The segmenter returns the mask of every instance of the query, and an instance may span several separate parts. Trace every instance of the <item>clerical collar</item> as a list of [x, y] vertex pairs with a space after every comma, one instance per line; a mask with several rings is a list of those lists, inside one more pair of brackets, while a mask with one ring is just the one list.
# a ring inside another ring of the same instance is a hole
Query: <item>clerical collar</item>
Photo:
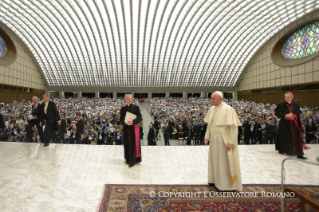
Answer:
[[291, 104], [293, 102], [288, 102], [286, 103]]
[[214, 107], [219, 108], [223, 105], [223, 102], [222, 102], [217, 106]]

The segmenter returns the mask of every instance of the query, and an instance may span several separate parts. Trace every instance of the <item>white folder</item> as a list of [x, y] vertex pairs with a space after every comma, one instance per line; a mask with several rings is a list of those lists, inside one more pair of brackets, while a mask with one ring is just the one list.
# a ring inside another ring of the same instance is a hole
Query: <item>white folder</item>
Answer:
[[126, 112], [126, 114], [124, 122], [127, 123], [129, 121], [131, 121], [137, 118], [138, 117], [134, 114], [129, 112]]

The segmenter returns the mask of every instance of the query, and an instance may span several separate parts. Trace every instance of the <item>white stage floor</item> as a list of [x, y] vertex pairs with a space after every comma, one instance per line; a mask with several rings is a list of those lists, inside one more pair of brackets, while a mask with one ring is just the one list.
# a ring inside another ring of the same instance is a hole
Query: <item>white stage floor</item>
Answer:
[[[208, 146], [142, 146], [142, 163], [131, 168], [124, 163], [123, 146], [72, 145], [68, 144], [52, 144], [48, 147], [44, 148], [42, 144], [32, 143], [18, 143], [0, 142], [0, 212], [29, 211], [35, 212], [62, 211], [97, 211], [102, 193], [105, 184], [207, 184], [207, 170]], [[281, 184], [281, 161], [288, 157], [278, 154], [274, 149], [274, 145], [239, 145], [239, 152], [243, 184]], [[319, 185], [319, 166], [292, 161], [286, 161], [286, 184], [304, 184]], [[319, 154], [319, 145], [310, 144], [311, 149], [304, 152], [309, 162], [316, 162], [316, 158]]]

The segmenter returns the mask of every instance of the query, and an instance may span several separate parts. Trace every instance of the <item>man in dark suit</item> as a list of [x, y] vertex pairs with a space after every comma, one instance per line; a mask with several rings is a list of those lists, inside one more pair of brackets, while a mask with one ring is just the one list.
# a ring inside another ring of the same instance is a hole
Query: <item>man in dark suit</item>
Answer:
[[199, 145], [200, 133], [200, 125], [199, 127], [197, 122], [195, 122], [195, 124], [193, 128], [193, 132], [195, 145]]
[[26, 130], [28, 142], [32, 142], [33, 133], [32, 129], [35, 125], [36, 126], [42, 143], [43, 142], [44, 142], [43, 126], [41, 125], [40, 127], [40, 122], [42, 122], [43, 118], [43, 104], [41, 104], [36, 96], [35, 95], [32, 99], [33, 102], [32, 107], [32, 111], [31, 113], [32, 117], [33, 118], [28, 120], [28, 124]]
[[201, 121], [200, 130], [201, 128], [200, 133], [200, 145], [204, 145], [204, 139], [206, 132], [207, 127], [207, 123], [206, 123], [203, 121]]
[[148, 145], [156, 145], [156, 131], [152, 124], [149, 125], [149, 130], [147, 138], [148, 142]]
[[250, 143], [251, 133], [251, 129], [250, 131], [251, 126], [249, 122], [246, 120], [244, 120], [244, 125], [243, 123], [244, 131], [244, 139], [245, 145], [249, 145]]
[[258, 141], [260, 145], [261, 143], [262, 145], [262, 129], [261, 124], [260, 124], [258, 119], [255, 120], [254, 130], [253, 130], [255, 138], [254, 144], [256, 144]]
[[317, 131], [316, 126], [313, 122], [312, 119], [309, 119], [308, 124], [306, 126], [306, 143], [311, 143], [311, 141], [316, 139], [315, 136], [315, 135]]
[[191, 124], [192, 123], [188, 123], [186, 129], [187, 144], [187, 145], [191, 145], [191, 140], [193, 136], [193, 128]]
[[237, 136], [238, 140], [238, 145], [240, 145], [240, 142], [242, 134], [242, 126], [238, 126], [238, 138]]
[[162, 128], [163, 132], [163, 133], [165, 144], [165, 146], [170, 146], [169, 140], [171, 132], [170, 128], [167, 123], [166, 121], [164, 124], [163, 130]]
[[160, 127], [159, 128], [160, 125], [156, 117], [154, 120], [154, 125], [153, 126], [156, 131], [156, 139], [158, 139], [158, 135]]
[[[129, 167], [132, 167], [137, 163], [141, 162], [141, 150], [139, 136], [139, 124], [142, 120], [142, 116], [141, 115], [139, 106], [131, 104], [134, 102], [133, 101], [132, 95], [128, 94], [126, 94], [124, 98], [124, 102], [125, 101], [127, 105], [121, 108], [120, 115], [120, 121], [124, 124], [123, 131], [124, 152], [124, 156]], [[133, 120], [128, 120], [125, 123], [125, 119], [127, 112], [134, 114], [137, 117]]]
[[[48, 95], [44, 93], [43, 98], [44, 102], [43, 107], [43, 120], [46, 120], [44, 134], [45, 134], [44, 139], [44, 147], [49, 146], [50, 140], [56, 138], [56, 134], [55, 133], [57, 130], [57, 125], [60, 125], [61, 122], [60, 121], [59, 112], [58, 114], [57, 108], [54, 102], [50, 101]], [[42, 122], [41, 121], [39, 125], [42, 126]]]
[[265, 127], [265, 142], [267, 145], [269, 140], [270, 142], [268, 143], [273, 144], [273, 140], [274, 132], [273, 134], [274, 130], [274, 127], [271, 120], [269, 120], [267, 125]]
[[76, 130], [75, 136], [76, 144], [81, 144], [82, 135], [84, 134], [84, 122], [81, 117], [81, 114], [79, 113], [77, 113], [76, 116], [77, 121]]
[[57, 142], [60, 143], [64, 143], [64, 136], [65, 136], [67, 132], [66, 125], [66, 121], [63, 117], [63, 114], [60, 113], [59, 115], [60, 117], [61, 123], [58, 127], [59, 131], [58, 129], [59, 132], [58, 133], [59, 137]]

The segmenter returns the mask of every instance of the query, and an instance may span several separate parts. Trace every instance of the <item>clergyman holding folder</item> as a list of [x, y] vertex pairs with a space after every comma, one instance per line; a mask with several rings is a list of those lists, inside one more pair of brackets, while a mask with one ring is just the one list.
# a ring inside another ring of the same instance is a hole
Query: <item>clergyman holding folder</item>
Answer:
[[124, 124], [123, 131], [124, 153], [124, 155], [126, 162], [129, 166], [129, 167], [133, 167], [136, 163], [140, 163], [141, 161], [141, 147], [140, 143], [139, 124], [140, 123], [142, 119], [139, 106], [135, 105], [132, 104], [133, 100], [131, 94], [126, 94], [124, 98], [124, 102], [125, 101], [127, 105], [121, 108], [120, 117], [120, 122]]

